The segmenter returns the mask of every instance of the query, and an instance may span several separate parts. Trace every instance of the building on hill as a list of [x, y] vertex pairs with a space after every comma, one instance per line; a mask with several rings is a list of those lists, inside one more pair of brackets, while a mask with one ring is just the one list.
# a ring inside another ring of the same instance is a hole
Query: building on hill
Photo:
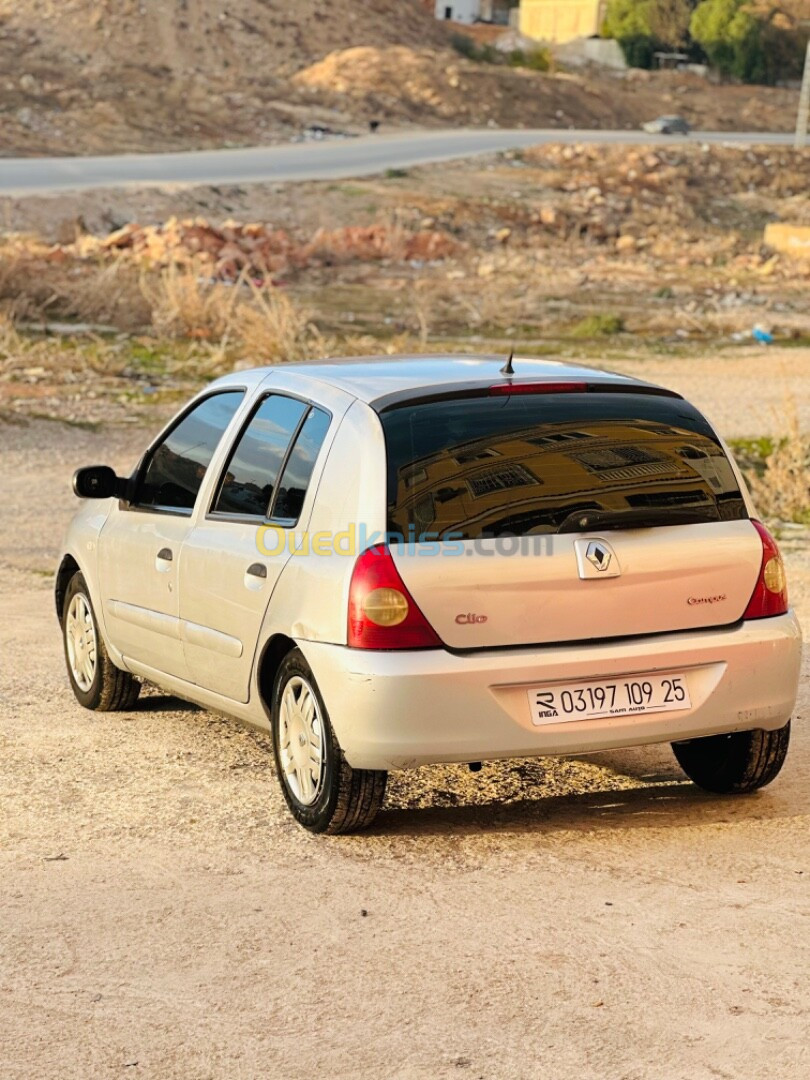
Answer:
[[599, 34], [606, 14], [607, 0], [521, 0], [519, 26], [521, 33], [533, 39], [560, 43], [583, 37], [591, 37]]
[[435, 15], [437, 19], [468, 24], [479, 22], [494, 23], [507, 25], [509, 21], [509, 12], [511, 5], [509, 0], [424, 0], [425, 5], [428, 9], [433, 8]]

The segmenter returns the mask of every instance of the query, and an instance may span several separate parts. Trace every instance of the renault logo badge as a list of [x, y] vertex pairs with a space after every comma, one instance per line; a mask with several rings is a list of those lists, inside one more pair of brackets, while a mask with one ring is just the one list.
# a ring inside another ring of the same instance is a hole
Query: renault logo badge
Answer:
[[581, 538], [574, 541], [574, 546], [579, 576], [581, 580], [600, 580], [619, 577], [622, 573], [619, 560], [611, 544], [601, 538]]
[[595, 567], [598, 572], [603, 573], [609, 569], [612, 559], [612, 554], [607, 545], [600, 541], [594, 541], [589, 543], [586, 553], [587, 560]]

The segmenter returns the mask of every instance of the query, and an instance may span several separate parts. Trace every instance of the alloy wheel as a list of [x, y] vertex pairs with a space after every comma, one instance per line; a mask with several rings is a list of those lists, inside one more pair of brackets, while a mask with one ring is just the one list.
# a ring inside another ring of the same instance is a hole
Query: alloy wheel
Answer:
[[279, 713], [279, 744], [282, 773], [288, 788], [298, 802], [306, 806], [312, 805], [320, 793], [323, 784], [325, 765], [324, 727], [317, 698], [311, 686], [303, 677], [296, 675], [288, 680], [282, 694]]
[[73, 677], [80, 690], [85, 693], [89, 691], [95, 678], [98, 659], [97, 637], [93, 615], [88, 599], [81, 593], [76, 593], [71, 600], [66, 617], [65, 634], [69, 665]]

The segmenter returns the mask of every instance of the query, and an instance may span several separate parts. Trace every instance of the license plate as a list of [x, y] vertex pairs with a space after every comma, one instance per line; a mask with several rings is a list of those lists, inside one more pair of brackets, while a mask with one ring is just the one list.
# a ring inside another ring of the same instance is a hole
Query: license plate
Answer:
[[618, 717], [655, 712], [678, 711], [692, 708], [686, 677], [682, 674], [620, 676], [613, 679], [562, 684], [529, 690], [528, 695], [533, 725], [539, 726], [605, 717]]

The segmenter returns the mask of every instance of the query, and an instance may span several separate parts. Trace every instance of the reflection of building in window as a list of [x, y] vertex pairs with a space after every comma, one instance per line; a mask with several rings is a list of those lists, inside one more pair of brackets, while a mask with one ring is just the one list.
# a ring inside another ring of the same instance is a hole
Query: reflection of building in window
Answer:
[[490, 469], [478, 473], [466, 481], [473, 497], [480, 497], [492, 492], [542, 483], [539, 479], [523, 465], [513, 464]]
[[574, 456], [590, 472], [600, 475], [604, 480], [613, 479], [617, 480], [637, 478], [648, 476], [678, 473], [678, 463], [667, 457], [659, 454], [652, 454], [635, 446], [620, 446], [607, 449], [581, 452]]
[[619, 466], [631, 464], [649, 464], [662, 461], [661, 456], [652, 454], [638, 447], [630, 446], [618, 446], [605, 449], [581, 452], [576, 455], [576, 459], [584, 465], [589, 471], [596, 472], [611, 470]]
[[[732, 470], [720, 447], [709, 439], [675, 427], [632, 420], [598, 420], [585, 427], [581, 421], [497, 433], [453, 445], [451, 434], [446, 448], [399, 468], [389, 528], [406, 535], [410, 526], [420, 531], [451, 532], [467, 537], [554, 532], [573, 512], [616, 511], [638, 508], [694, 508], [702, 521], [723, 520], [744, 516], [744, 507]], [[497, 463], [481, 464], [496, 455]]]
[[403, 470], [402, 480], [406, 487], [412, 487], [427, 480], [428, 476], [425, 470], [420, 468], [412, 470]]
[[455, 456], [455, 461], [460, 465], [475, 461], [482, 460], [499, 456], [498, 452], [492, 449], [478, 449], [460, 453]]
[[535, 445], [540, 446], [552, 445], [557, 443], [575, 441], [594, 437], [591, 433], [579, 431], [571, 431], [569, 432], [558, 432], [547, 435], [534, 437], [528, 440]]

